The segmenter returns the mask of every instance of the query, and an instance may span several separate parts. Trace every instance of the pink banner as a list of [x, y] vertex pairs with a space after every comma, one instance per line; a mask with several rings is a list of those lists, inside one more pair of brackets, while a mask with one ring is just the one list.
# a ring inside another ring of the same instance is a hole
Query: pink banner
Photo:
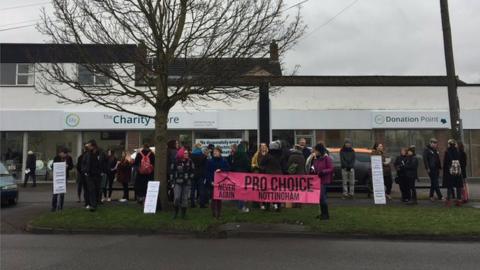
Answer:
[[234, 200], [249, 201], [286, 203], [284, 202], [311, 204], [318, 204], [320, 199], [320, 178], [315, 175], [276, 175], [226, 172], [215, 173], [214, 184], [214, 199], [221, 200]]

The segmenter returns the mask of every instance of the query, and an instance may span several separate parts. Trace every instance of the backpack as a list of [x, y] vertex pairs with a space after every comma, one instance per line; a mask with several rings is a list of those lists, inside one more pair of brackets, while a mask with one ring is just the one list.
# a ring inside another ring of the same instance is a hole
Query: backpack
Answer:
[[298, 165], [299, 167], [298, 163], [294, 162], [288, 167], [288, 173], [292, 175], [297, 173], [298, 171]]
[[153, 165], [151, 163], [150, 158], [151, 152], [150, 152], [146, 155], [142, 153], [144, 152], [140, 152], [140, 154], [142, 157], [140, 165], [138, 171], [139, 169], [139, 173], [143, 175], [148, 175], [152, 173], [154, 168], [153, 169]]
[[459, 160], [452, 160], [452, 162], [450, 166], [449, 171], [450, 175], [455, 176], [459, 176], [463, 173], [462, 172], [461, 166]]

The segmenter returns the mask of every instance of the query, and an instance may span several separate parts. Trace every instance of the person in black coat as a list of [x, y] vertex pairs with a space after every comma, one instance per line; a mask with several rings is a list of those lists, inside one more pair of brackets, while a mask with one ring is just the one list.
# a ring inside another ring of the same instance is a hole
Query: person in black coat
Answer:
[[417, 197], [415, 183], [418, 177], [418, 160], [416, 157], [414, 148], [410, 147], [407, 151], [407, 156], [406, 156], [404, 168], [405, 172], [405, 176], [407, 181], [408, 191], [407, 190], [408, 195], [407, 195], [410, 199], [408, 203], [406, 203], [412, 205], [417, 204]]
[[85, 154], [88, 150], [87, 146], [85, 144], [83, 151], [79, 157], [78, 156], [76, 165], [77, 173], [77, 182], [76, 180], [77, 188], [77, 194], [78, 198], [77, 202], [81, 202], [81, 201], [82, 189], [83, 191], [83, 196], [85, 204], [85, 208], [88, 204], [89, 206], [88, 200], [88, 196], [86, 182], [85, 176], [82, 173], [82, 161], [85, 155]]
[[[73, 162], [69, 162], [68, 158], [68, 151], [65, 149], [61, 148], [56, 156], [54, 157], [51, 169], [54, 170], [53, 163], [64, 162], [66, 163], [66, 180], [68, 180], [68, 173], [73, 167]], [[63, 210], [64, 200], [64, 193], [60, 193], [62, 194], [53, 194], [52, 199], [52, 206], [51, 211], [53, 212], [59, 210], [59, 211]]]
[[461, 207], [462, 201], [462, 194], [463, 182], [461, 165], [460, 160], [460, 153], [457, 148], [457, 144], [455, 140], [452, 139], [448, 141], [448, 146], [447, 150], [444, 155], [443, 178], [445, 182], [445, 186], [447, 187], [447, 198], [446, 205], [447, 207], [451, 206], [451, 200], [456, 189], [456, 205]]
[[344, 144], [340, 151], [341, 168], [342, 178], [343, 194], [343, 198], [354, 198], [355, 182], [355, 167], [356, 155], [354, 150], [352, 146], [352, 143], [350, 139], [345, 139]]
[[196, 207], [195, 202], [200, 197], [201, 204], [200, 205], [201, 208], [206, 208], [204, 203], [206, 194], [205, 193], [207, 189], [205, 185], [205, 174], [207, 159], [206, 151], [202, 150], [202, 144], [196, 144], [193, 149], [191, 156], [191, 160], [193, 161], [194, 165], [194, 177], [192, 181], [192, 184], [190, 196], [190, 205], [192, 208]]
[[26, 187], [27, 185], [28, 180], [31, 176], [33, 183], [32, 187], [36, 187], [36, 158], [35, 154], [31, 151], [28, 151], [28, 153], [26, 163], [26, 169], [25, 173], [24, 182], [23, 186]]
[[117, 163], [118, 161], [113, 150], [108, 150], [107, 158], [105, 162], [105, 166], [106, 180], [105, 186], [101, 187], [103, 188], [103, 195], [109, 203], [111, 200], [111, 196], [113, 192], [113, 185], [115, 177], [117, 170]]
[[423, 159], [425, 168], [428, 174], [431, 181], [430, 190], [429, 196], [431, 201], [434, 201], [434, 193], [436, 193], [438, 200], [442, 200], [442, 194], [440, 190], [439, 183], [439, 179], [441, 167], [440, 155], [438, 151], [438, 142], [435, 138], [431, 138], [429, 145], [425, 149], [423, 155]]
[[395, 181], [399, 186], [401, 192], [401, 196], [402, 202], [408, 202], [410, 199], [411, 194], [408, 183], [408, 179], [406, 176], [406, 171], [405, 166], [407, 158], [407, 148], [402, 148], [400, 151], [400, 155], [395, 159], [394, 166], [396, 170], [397, 175]]
[[84, 153], [81, 165], [81, 171], [85, 179], [87, 188], [88, 198], [88, 204], [86, 208], [93, 212], [96, 211], [97, 206], [99, 202], [101, 194], [101, 179], [104, 172], [104, 168], [103, 164], [104, 162], [102, 157], [103, 155], [100, 151], [95, 140], [92, 140], [87, 143], [87, 147], [88, 151]]

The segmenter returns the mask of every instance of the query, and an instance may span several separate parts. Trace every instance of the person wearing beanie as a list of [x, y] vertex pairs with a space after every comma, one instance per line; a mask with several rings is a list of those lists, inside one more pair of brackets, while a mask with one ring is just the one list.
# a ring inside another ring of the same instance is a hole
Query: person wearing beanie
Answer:
[[29, 178], [32, 178], [32, 187], [36, 187], [36, 157], [34, 153], [30, 150], [27, 154], [25, 175], [23, 187], [26, 187], [28, 182]]
[[352, 146], [352, 143], [350, 139], [345, 139], [344, 144], [340, 151], [341, 169], [342, 175], [343, 195], [343, 199], [349, 198], [353, 199], [354, 195], [355, 185], [355, 163], [356, 157], [355, 152]]
[[326, 186], [332, 182], [334, 169], [332, 158], [327, 154], [327, 150], [323, 144], [317, 144], [314, 148], [313, 155], [312, 153], [313, 158], [312, 165], [310, 170], [310, 174], [318, 175], [321, 180], [320, 208], [320, 215], [316, 217], [322, 220], [329, 220], [329, 215], [327, 199], [327, 195]]
[[188, 199], [190, 192], [191, 185], [195, 175], [194, 172], [194, 164], [190, 158], [188, 150], [185, 150], [181, 158], [177, 159], [176, 164], [171, 169], [173, 177], [171, 181], [174, 185], [174, 210], [175, 210], [173, 218], [176, 219], [180, 209], [181, 211], [181, 218], [185, 220], [188, 203]]

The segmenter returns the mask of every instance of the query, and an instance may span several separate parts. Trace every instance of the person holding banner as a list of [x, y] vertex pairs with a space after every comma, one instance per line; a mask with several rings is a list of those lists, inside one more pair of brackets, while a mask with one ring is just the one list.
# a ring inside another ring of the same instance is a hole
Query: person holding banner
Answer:
[[380, 143], [375, 143], [373, 147], [373, 149], [371, 155], [377, 155], [382, 157], [383, 171], [384, 182], [385, 188], [385, 193], [388, 200], [392, 200], [391, 193], [393, 182], [391, 168], [391, 158], [386, 155], [385, 152], [384, 145]]
[[327, 154], [327, 150], [323, 144], [317, 144], [314, 148], [311, 158], [312, 162], [311, 163], [310, 174], [314, 174], [319, 176], [321, 181], [320, 208], [320, 215], [316, 217], [322, 220], [329, 220], [329, 215], [327, 199], [327, 193], [326, 186], [332, 182], [334, 169], [332, 158]]
[[218, 219], [221, 213], [222, 201], [213, 199], [213, 188], [215, 172], [228, 171], [230, 170], [228, 163], [222, 156], [222, 149], [219, 147], [215, 147], [213, 151], [213, 155], [211, 159], [208, 160], [206, 171], [206, 182], [209, 187], [212, 198], [211, 209], [212, 207], [212, 214], [214, 218]]
[[[232, 172], [243, 172], [247, 173], [250, 172], [250, 162], [247, 155], [246, 148], [246, 143], [242, 141], [239, 145], [233, 144], [231, 147], [231, 153], [228, 159], [229, 165]], [[242, 212], [247, 213], [251, 210], [246, 206], [244, 201], [238, 201], [237, 204], [238, 209]]]
[[[59, 193], [61, 194], [53, 194], [52, 199], [52, 206], [51, 210], [52, 212], [59, 211], [63, 210], [64, 200], [64, 193]], [[52, 165], [52, 171], [54, 168], [54, 163], [58, 163], [65, 162], [67, 167], [66, 166], [65, 173], [69, 170], [69, 166], [71, 170], [71, 166], [67, 161], [67, 153], [65, 149], [61, 148], [58, 153], [57, 156], [54, 157]], [[55, 172], [52, 173], [55, 175]], [[65, 176], [65, 180], [67, 179]]]
[[[281, 146], [281, 141], [274, 141], [270, 143], [269, 148], [267, 155], [261, 158], [260, 165], [261, 171], [263, 167], [263, 173], [268, 174], [283, 175], [282, 162], [283, 152]], [[280, 203], [273, 203], [273, 209], [276, 211], [280, 211]], [[267, 203], [267, 209], [269, 206]]]

